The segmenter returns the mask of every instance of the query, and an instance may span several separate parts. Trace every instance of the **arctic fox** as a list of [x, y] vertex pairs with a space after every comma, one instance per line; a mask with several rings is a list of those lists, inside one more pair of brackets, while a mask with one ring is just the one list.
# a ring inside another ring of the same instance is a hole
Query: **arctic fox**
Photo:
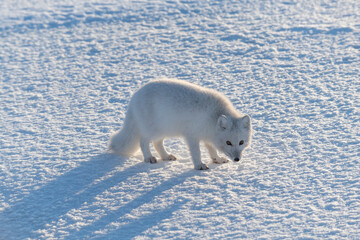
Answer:
[[189, 147], [195, 169], [202, 170], [208, 169], [207, 165], [202, 163], [199, 145], [202, 140], [208, 150], [213, 163], [224, 163], [229, 161], [227, 159], [219, 156], [216, 149], [218, 149], [224, 153], [234, 161], [240, 161], [243, 151], [251, 143], [251, 121], [249, 116], [241, 114], [236, 110], [228, 98], [218, 92], [183, 81], [172, 79], [164, 79], [162, 80], [155, 80], [148, 83], [141, 88], [135, 93], [130, 101], [123, 128], [119, 131], [112, 135], [109, 146], [110, 150], [117, 154], [127, 156], [132, 155], [140, 147], [144, 156], [145, 162], [156, 163], [156, 158], [151, 154], [149, 146], [150, 142], [152, 141], [156, 150], [163, 160], [176, 160], [176, 157], [168, 153], [163, 146], [164, 137], [180, 136], [184, 137]]

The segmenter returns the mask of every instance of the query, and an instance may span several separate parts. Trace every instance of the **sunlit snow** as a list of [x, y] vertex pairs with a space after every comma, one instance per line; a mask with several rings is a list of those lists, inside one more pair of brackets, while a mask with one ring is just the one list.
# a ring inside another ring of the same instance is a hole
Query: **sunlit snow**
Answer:
[[[360, 232], [360, 1], [303, 0], [245, 1], [222, 0], [208, 1], [151, 1], [83, 0], [49, 1], [3, 0], [0, 4], [0, 239], [282, 239], [358, 239]], [[144, 163], [140, 152], [129, 158], [114, 156], [106, 151], [110, 134], [121, 128], [130, 98], [135, 91], [147, 82], [160, 77], [177, 78], [220, 91], [231, 99], [238, 110], [252, 117], [254, 133], [252, 147], [246, 150], [242, 163], [213, 164], [202, 147], [203, 160], [211, 169], [206, 171], [195, 171], [187, 148], [182, 139], [166, 139], [166, 148], [179, 159], [173, 162]]]

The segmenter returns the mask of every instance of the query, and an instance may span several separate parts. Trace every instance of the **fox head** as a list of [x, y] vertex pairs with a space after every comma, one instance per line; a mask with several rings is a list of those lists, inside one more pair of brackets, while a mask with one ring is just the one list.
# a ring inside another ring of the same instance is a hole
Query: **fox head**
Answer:
[[246, 147], [250, 145], [251, 141], [251, 120], [249, 116], [245, 115], [244, 117], [236, 118], [229, 117], [229, 116], [222, 115], [217, 119], [216, 132], [216, 138], [215, 143], [216, 147], [224, 153], [230, 158], [234, 161], [237, 162], [241, 160], [243, 151]]

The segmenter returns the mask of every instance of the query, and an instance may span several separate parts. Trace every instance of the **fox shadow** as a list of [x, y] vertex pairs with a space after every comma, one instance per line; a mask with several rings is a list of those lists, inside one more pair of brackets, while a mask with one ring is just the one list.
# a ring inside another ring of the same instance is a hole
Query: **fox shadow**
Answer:
[[55, 179], [44, 186], [38, 189], [31, 191], [29, 195], [15, 203], [9, 208], [0, 213], [0, 223], [1, 235], [7, 239], [19, 239], [24, 236], [31, 237], [33, 232], [44, 227], [48, 223], [56, 219], [70, 210], [79, 207], [85, 202], [90, 200], [105, 189], [109, 187], [117, 181], [122, 181], [120, 176], [113, 177], [97, 184], [90, 185], [96, 180], [112, 170], [117, 166], [121, 165], [123, 161], [116, 157], [109, 154], [101, 154], [81, 163], [79, 166]]
[[[109, 211], [102, 217], [91, 224], [82, 228], [78, 231], [72, 233], [70, 238], [77, 239], [83, 238], [90, 239], [120, 239], [131, 239], [142, 234], [146, 230], [156, 225], [163, 220], [171, 217], [172, 214], [188, 202], [188, 200], [183, 198], [178, 199], [174, 202], [169, 204], [165, 209], [160, 206], [155, 206], [150, 212], [141, 217], [132, 219], [133, 218], [127, 219], [126, 215], [131, 213], [134, 210], [153, 201], [156, 197], [178, 185], [182, 184], [189, 177], [194, 175], [195, 170], [191, 170], [178, 175], [165, 181], [138, 197], [129, 202], [115, 211]], [[104, 229], [108, 228], [110, 224], [116, 222], [121, 223], [120, 227], [106, 230], [108, 232], [100, 234]], [[126, 223], [122, 223], [121, 222], [121, 218], [126, 218]]]
[[[97, 195], [137, 174], [149, 170], [144, 163], [139, 163], [132, 166], [123, 171], [116, 172], [108, 177], [100, 180], [103, 176], [108, 176], [110, 172], [123, 165], [126, 159], [110, 154], [101, 154], [83, 162], [79, 166], [55, 179], [39, 189], [34, 190], [28, 195], [0, 213], [0, 234], [2, 239], [11, 239], [38, 238], [37, 230], [46, 229], [46, 225], [58, 220], [62, 216], [71, 210], [80, 208], [85, 203], [89, 203], [94, 202]], [[164, 182], [158, 186], [114, 212], [109, 213], [93, 224], [83, 228], [79, 231], [71, 230], [70, 235], [76, 238], [83, 238], [92, 234], [97, 230], [101, 229], [109, 224], [113, 221], [141, 205], [150, 201], [162, 192], [184, 181], [190, 172], [186, 176], [174, 178]], [[153, 216], [150, 216], [151, 220], [157, 219], [159, 221], [176, 209], [176, 206], [167, 211], [157, 213]], [[153, 221], [144, 218], [142, 227]], [[162, 164], [156, 165], [149, 168], [161, 167]], [[131, 237], [131, 230], [127, 236]], [[127, 233], [129, 228], [125, 228]]]

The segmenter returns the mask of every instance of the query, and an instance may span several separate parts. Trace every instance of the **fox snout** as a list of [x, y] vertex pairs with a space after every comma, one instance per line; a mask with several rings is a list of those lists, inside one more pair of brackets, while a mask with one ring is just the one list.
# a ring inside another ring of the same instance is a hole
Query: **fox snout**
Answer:
[[233, 156], [234, 156], [233, 161], [235, 162], [239, 162], [241, 160], [242, 156], [242, 151], [238, 152], [235, 152]]

